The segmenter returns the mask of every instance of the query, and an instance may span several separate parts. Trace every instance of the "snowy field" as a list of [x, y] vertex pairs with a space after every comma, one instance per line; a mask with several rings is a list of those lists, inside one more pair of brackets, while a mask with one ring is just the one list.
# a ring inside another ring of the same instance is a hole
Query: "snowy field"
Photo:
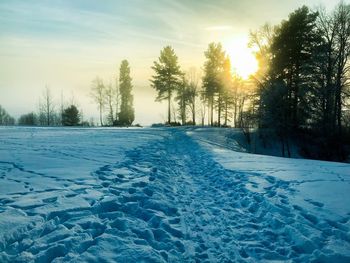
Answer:
[[350, 262], [350, 165], [346, 164], [296, 159], [288, 159], [245, 153], [238, 144], [209, 129], [177, 128], [101, 129], [23, 128], [0, 128], [0, 262], [216, 262], [255, 262], [259, 261], [322, 262]]

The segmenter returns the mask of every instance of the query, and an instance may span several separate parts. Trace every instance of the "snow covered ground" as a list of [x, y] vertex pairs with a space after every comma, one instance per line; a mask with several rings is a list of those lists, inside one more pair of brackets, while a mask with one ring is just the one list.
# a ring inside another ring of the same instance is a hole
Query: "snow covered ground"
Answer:
[[238, 144], [219, 135], [215, 138], [211, 129], [168, 128], [112, 129], [14, 128], [0, 128], [0, 262], [207, 262], [254, 262], [258, 261], [337, 262], [350, 262], [350, 165], [346, 164], [296, 159], [288, 159], [244, 153]]

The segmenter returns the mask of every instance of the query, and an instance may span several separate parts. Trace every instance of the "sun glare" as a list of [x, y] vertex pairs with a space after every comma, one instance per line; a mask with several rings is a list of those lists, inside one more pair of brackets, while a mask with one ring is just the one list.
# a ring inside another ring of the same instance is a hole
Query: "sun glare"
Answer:
[[247, 38], [233, 38], [223, 43], [223, 47], [230, 58], [231, 62], [232, 71], [240, 76], [244, 79], [247, 79], [250, 75], [255, 73], [258, 69], [258, 63], [254, 55], [252, 50], [247, 46], [248, 40]]

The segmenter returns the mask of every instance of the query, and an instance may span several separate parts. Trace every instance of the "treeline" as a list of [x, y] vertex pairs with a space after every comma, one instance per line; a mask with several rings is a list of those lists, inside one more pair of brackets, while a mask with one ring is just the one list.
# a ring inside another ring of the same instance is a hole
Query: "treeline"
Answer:
[[110, 83], [107, 85], [105, 85], [102, 79], [97, 77], [93, 80], [91, 90], [91, 96], [98, 107], [101, 126], [131, 126], [135, 118], [134, 108], [133, 104], [132, 85], [132, 79], [130, 75], [130, 68], [128, 60], [122, 60], [119, 70], [119, 79], [115, 77], [115, 84]]
[[[333, 159], [345, 159], [347, 154], [344, 145], [349, 143], [349, 127], [350, 123], [349, 100], [349, 90], [350, 68], [349, 62], [350, 50], [350, 6], [341, 2], [332, 12], [328, 13], [324, 10], [312, 11], [305, 6], [290, 14], [288, 19], [274, 27], [266, 25], [251, 34], [251, 45], [255, 45], [258, 49], [257, 56], [261, 64], [259, 73], [256, 77], [258, 87], [256, 113], [257, 124], [259, 128], [272, 128], [281, 140], [283, 155], [290, 156], [289, 139], [296, 136], [316, 145], [316, 158]], [[306, 154], [311, 154], [312, 149], [304, 148]]]
[[168, 109], [167, 112], [167, 124], [174, 125], [196, 125], [196, 120], [199, 119], [201, 125], [207, 124], [213, 126], [228, 126], [232, 120], [235, 127], [242, 127], [242, 122], [243, 110], [247, 96], [246, 92], [252, 84], [247, 81], [245, 81], [237, 75], [231, 74], [231, 68], [230, 59], [223, 49], [221, 43], [211, 43], [205, 53], [206, 60], [202, 74], [193, 68], [185, 72], [181, 70], [175, 51], [169, 46], [165, 47], [161, 52], [158, 60], [154, 62], [153, 69], [155, 73], [152, 77], [151, 81], [151, 85], [158, 93], [156, 101], [166, 100]]
[[280, 139], [282, 156], [290, 156], [290, 140], [299, 140], [303, 146], [304, 154], [314, 158], [344, 160], [347, 155], [346, 145], [350, 145], [350, 124], [349, 93], [350, 65], [349, 61], [350, 51], [350, 6], [340, 2], [332, 12], [328, 13], [322, 9], [314, 11], [304, 6], [291, 13], [288, 18], [276, 26], [266, 25], [255, 31], [250, 32], [250, 46], [256, 50], [256, 57], [259, 63], [259, 71], [248, 80], [243, 80], [231, 72], [230, 59], [226, 54], [220, 43], [210, 43], [204, 54], [206, 59], [203, 68], [203, 73], [201, 77], [190, 72], [182, 72], [176, 54], [170, 46], [165, 47], [152, 67], [154, 74], [151, 79], [151, 86], [158, 92], [157, 101], [167, 100], [167, 123], [171, 125], [183, 124], [196, 124], [196, 112], [200, 114], [201, 124], [205, 125], [205, 118], [209, 126], [228, 126], [230, 121], [236, 127], [242, 127], [249, 142], [250, 129], [257, 128], [261, 137], [267, 131], [274, 134]]
[[22, 115], [18, 118], [17, 122], [12, 123], [24, 126], [94, 126], [93, 120], [91, 118], [90, 122], [83, 120], [83, 112], [79, 110], [73, 98], [70, 102], [64, 102], [62, 94], [60, 103], [56, 103], [50, 89], [46, 87], [39, 101], [39, 106], [37, 112], [31, 112]]
[[[98, 77], [93, 81], [90, 95], [98, 107], [100, 116], [100, 126], [131, 126], [135, 118], [132, 90], [132, 79], [130, 76], [130, 67], [127, 60], [122, 60], [119, 70], [119, 78], [116, 78], [115, 86], [111, 83], [105, 85], [102, 79]], [[39, 105], [38, 110], [21, 115], [17, 121], [12, 117], [0, 106], [0, 125], [13, 125], [38, 126], [96, 126], [92, 117], [89, 122], [83, 119], [83, 111], [79, 110], [73, 98], [70, 102], [64, 102], [62, 93], [60, 103], [56, 103], [50, 89], [46, 87], [42, 95], [39, 100]]]
[[14, 125], [15, 123], [15, 118], [14, 118], [8, 114], [6, 110], [0, 105], [0, 125]]

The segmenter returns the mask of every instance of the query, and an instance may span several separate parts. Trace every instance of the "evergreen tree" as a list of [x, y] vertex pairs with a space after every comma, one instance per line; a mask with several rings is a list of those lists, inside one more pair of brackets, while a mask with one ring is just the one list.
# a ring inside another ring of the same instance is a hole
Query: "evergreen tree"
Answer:
[[62, 117], [62, 125], [65, 126], [75, 126], [79, 125], [80, 121], [80, 116], [79, 111], [75, 105], [72, 105], [67, 108], [63, 110]]
[[270, 79], [278, 82], [283, 81], [287, 89], [287, 115], [285, 121], [287, 121], [291, 128], [298, 128], [305, 124], [309, 116], [307, 115], [310, 111], [309, 106], [308, 95], [313, 81], [312, 77], [314, 73], [315, 67], [313, 63], [313, 57], [316, 51], [316, 48], [320, 42], [320, 39], [316, 29], [316, 20], [318, 13], [310, 12], [306, 5], [292, 13], [287, 21], [283, 21], [280, 27], [277, 31], [272, 43], [271, 52], [273, 55], [270, 68]]
[[135, 116], [134, 117], [133, 99], [133, 95], [131, 94], [132, 88], [132, 82], [131, 84], [132, 79], [130, 76], [130, 69], [129, 64], [127, 60], [123, 60], [120, 67], [119, 86], [121, 98], [121, 102], [119, 115], [119, 119], [118, 121], [119, 125], [126, 125], [128, 126], [132, 124], [134, 120]]
[[168, 100], [168, 123], [171, 124], [171, 101], [173, 93], [176, 91], [181, 82], [182, 73], [178, 64], [178, 59], [173, 49], [169, 45], [161, 51], [160, 56], [158, 61], [154, 61], [152, 68], [155, 72], [155, 76], [152, 76], [151, 83], [152, 87], [157, 90], [158, 94], [156, 101]]
[[316, 61], [317, 54], [322, 41], [316, 26], [317, 12], [311, 12], [305, 5], [290, 14], [288, 20], [283, 21], [280, 26], [274, 28], [272, 38], [271, 36], [271, 27], [266, 27], [261, 30], [259, 35], [256, 33], [251, 35], [251, 43], [259, 47], [259, 51], [257, 53], [260, 57], [262, 62], [267, 63], [267, 71], [259, 71], [263, 75], [256, 78], [259, 87], [260, 99], [256, 100], [259, 105], [258, 113], [259, 119], [259, 128], [266, 127], [273, 128], [281, 140], [282, 148], [282, 155], [284, 156], [286, 151], [289, 157], [290, 155], [288, 139], [293, 131], [300, 128], [308, 127], [312, 118], [313, 111], [312, 104], [312, 92], [316, 89], [315, 80], [318, 68]]

